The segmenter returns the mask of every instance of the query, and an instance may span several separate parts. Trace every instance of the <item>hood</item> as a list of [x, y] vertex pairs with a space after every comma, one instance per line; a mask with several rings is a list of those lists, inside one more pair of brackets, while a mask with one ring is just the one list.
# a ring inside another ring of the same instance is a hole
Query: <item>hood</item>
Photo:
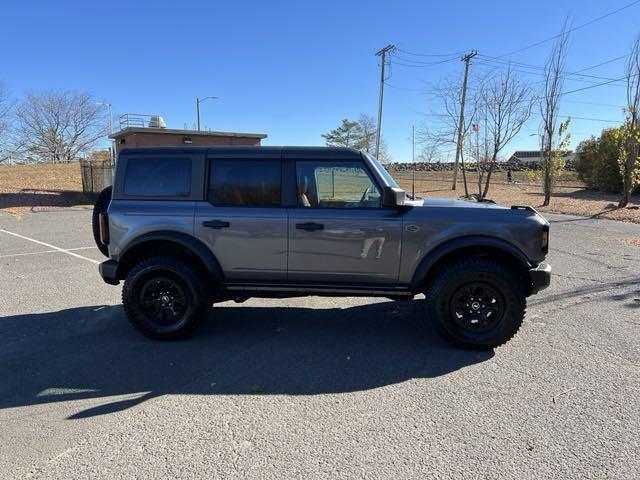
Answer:
[[501, 209], [508, 209], [508, 207], [489, 202], [478, 202], [471, 200], [437, 198], [422, 198], [407, 202], [407, 203], [413, 206], [423, 206], [427, 207], [431, 206], [436, 207], [447, 207], [468, 208]]

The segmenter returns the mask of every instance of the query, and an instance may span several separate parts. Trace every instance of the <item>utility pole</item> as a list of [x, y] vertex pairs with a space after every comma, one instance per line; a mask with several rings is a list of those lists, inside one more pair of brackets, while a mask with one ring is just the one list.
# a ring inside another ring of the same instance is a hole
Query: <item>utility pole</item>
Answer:
[[384, 88], [385, 76], [386, 54], [391, 51], [395, 50], [395, 45], [389, 44], [374, 54], [381, 57], [381, 66], [380, 87], [379, 92], [378, 115], [377, 123], [376, 140], [375, 157], [378, 158], [379, 154], [380, 144], [382, 113], [383, 102]]
[[415, 200], [415, 128], [413, 124], [412, 127], [412, 199]]
[[454, 169], [452, 186], [452, 190], [456, 190], [457, 182], [457, 175], [463, 140], [464, 116], [464, 112], [466, 97], [468, 74], [470, 60], [477, 55], [477, 51], [473, 50], [468, 55], [463, 56], [461, 60], [465, 62], [465, 66], [461, 100], [461, 107], [458, 126], [458, 132], [456, 150], [456, 155], [454, 165]]

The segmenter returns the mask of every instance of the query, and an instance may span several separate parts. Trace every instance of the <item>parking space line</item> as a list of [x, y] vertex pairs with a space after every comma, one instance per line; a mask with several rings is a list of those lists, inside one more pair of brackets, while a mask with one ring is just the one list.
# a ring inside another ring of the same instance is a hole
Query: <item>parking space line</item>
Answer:
[[63, 249], [47, 243], [28, 237], [12, 232], [0, 228], [0, 232], [1, 232], [26, 240], [30, 241], [34, 243], [39, 244], [59, 252], [90, 262], [94, 264], [99, 264], [100, 262], [81, 255], [77, 254], [72, 251], [68, 249]]
[[[20, 253], [0, 255], [0, 259], [4, 258], [8, 258], [26, 256], [43, 254], [48, 253], [59, 253], [59, 250], [44, 250], [42, 251]], [[94, 246], [88, 246], [86, 247], [78, 247], [69, 249], [65, 249], [70, 252], [73, 251], [93, 249], [98, 249]]]

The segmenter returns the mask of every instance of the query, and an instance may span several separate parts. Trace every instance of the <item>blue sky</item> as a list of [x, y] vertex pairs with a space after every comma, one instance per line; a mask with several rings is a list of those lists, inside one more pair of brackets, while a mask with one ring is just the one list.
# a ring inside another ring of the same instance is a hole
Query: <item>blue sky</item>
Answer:
[[[362, 112], [375, 115], [378, 96], [379, 65], [374, 53], [389, 42], [414, 53], [439, 54], [476, 49], [483, 55], [497, 56], [557, 34], [567, 13], [574, 27], [633, 2], [592, 0], [518, 2], [501, 0], [487, 2], [393, 1], [381, 2], [315, 1], [225, 2], [203, 1], [99, 1], [7, 1], [3, 2], [0, 35], [0, 79], [18, 99], [26, 91], [73, 89], [89, 91], [99, 99], [113, 103], [114, 113], [161, 113], [171, 128], [192, 127], [195, 121], [194, 97], [216, 95], [222, 100], [202, 104], [202, 125], [212, 129], [268, 133], [266, 144], [322, 144], [321, 134], [338, 125], [343, 117], [355, 118]], [[394, 161], [410, 160], [410, 125], [420, 125], [430, 120], [422, 114], [439, 111], [432, 98], [421, 91], [462, 70], [462, 63], [457, 60], [434, 66], [392, 66], [391, 86], [385, 90], [383, 133]], [[572, 33], [566, 70], [579, 70], [627, 53], [632, 40], [640, 29], [640, 3]], [[621, 119], [625, 88], [610, 84], [563, 97], [561, 114], [615, 121]], [[572, 123], [573, 143], [616, 123], [575, 119]], [[513, 55], [512, 60], [542, 66], [550, 50], [550, 42]], [[536, 147], [537, 121], [535, 116], [508, 150]], [[611, 78], [623, 76], [623, 60], [585, 72], [591, 75]], [[475, 75], [491, 68], [477, 63], [471, 67], [471, 86]], [[574, 80], [565, 82], [565, 90], [583, 87], [590, 83]], [[535, 73], [524, 76], [531, 82], [541, 80]], [[432, 58], [403, 55], [422, 61]]]

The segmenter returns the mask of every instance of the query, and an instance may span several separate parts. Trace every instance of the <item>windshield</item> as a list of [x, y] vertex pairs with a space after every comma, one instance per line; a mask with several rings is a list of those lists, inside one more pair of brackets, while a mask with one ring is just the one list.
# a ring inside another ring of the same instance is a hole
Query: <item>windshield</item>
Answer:
[[386, 184], [393, 187], [398, 187], [398, 184], [377, 159], [371, 155], [365, 152], [363, 152], [372, 164], [381, 177], [382, 176]]

